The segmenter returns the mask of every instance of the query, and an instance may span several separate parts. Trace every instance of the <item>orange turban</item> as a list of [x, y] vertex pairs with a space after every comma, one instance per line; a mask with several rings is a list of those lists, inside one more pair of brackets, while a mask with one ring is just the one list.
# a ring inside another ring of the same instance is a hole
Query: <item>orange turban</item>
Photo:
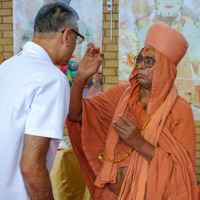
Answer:
[[184, 36], [180, 33], [178, 32], [168, 25], [160, 23], [156, 23], [150, 27], [147, 33], [145, 42], [145, 46], [151, 46], [156, 49], [158, 50], [171, 60], [175, 65], [179, 65], [178, 64], [185, 54], [186, 54], [188, 46], [188, 43]]

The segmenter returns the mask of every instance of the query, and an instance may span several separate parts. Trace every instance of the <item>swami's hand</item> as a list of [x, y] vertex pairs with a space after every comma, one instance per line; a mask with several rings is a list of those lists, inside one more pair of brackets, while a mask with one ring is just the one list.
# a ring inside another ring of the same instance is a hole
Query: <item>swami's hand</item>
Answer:
[[88, 48], [84, 56], [81, 61], [77, 72], [79, 74], [77, 74], [82, 80], [86, 80], [96, 73], [98, 70], [104, 58], [104, 54], [100, 52], [100, 48], [98, 47], [94, 49], [95, 48], [89, 47]]
[[114, 127], [118, 133], [122, 138], [125, 142], [134, 148], [136, 148], [136, 145], [141, 145], [142, 141], [144, 140], [134, 123], [128, 118], [122, 115], [119, 115], [119, 119], [120, 118], [124, 121], [122, 122], [114, 121], [113, 124]]
[[131, 146], [139, 153], [149, 162], [151, 161], [154, 156], [155, 152], [155, 147], [143, 138], [141, 134], [133, 122], [128, 118], [122, 115], [119, 115], [119, 119], [120, 118], [124, 121], [122, 122], [114, 121], [113, 124], [113, 126], [125, 142]]

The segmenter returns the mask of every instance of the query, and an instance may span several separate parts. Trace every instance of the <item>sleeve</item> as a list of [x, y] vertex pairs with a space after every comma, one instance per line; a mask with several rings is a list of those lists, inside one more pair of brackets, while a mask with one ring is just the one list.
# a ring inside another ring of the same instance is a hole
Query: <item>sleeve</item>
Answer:
[[69, 108], [70, 90], [69, 84], [66, 78], [58, 75], [59, 74], [51, 74], [44, 77], [40, 80], [36, 81], [29, 90], [29, 94], [27, 98], [27, 106], [30, 111], [26, 122], [25, 129], [25, 133], [31, 135], [38, 136], [47, 137], [55, 139], [62, 139], [63, 135], [63, 131], [64, 125], [68, 112]]
[[94, 130], [98, 127], [102, 133], [106, 134], [107, 133], [114, 114], [117, 107], [120, 99], [122, 95], [125, 91], [128, 86], [128, 84], [121, 84], [123, 85], [118, 85], [113, 87], [109, 89], [104, 92], [102, 92], [97, 95], [87, 98], [86, 97], [83, 101], [82, 123], [82, 127], [86, 126]]
[[194, 166], [196, 139], [194, 122], [192, 112], [189, 104], [179, 99], [171, 113], [171, 119], [173, 128], [169, 129], [165, 127], [162, 132], [159, 139], [158, 144], [159, 144], [155, 149], [155, 153], [154, 157], [151, 162], [149, 168], [149, 172], [147, 182], [147, 199], [174, 199], [197, 200], [198, 192]]
[[[196, 133], [194, 120], [192, 110], [190, 106], [184, 99], [180, 98], [179, 98], [178, 102], [172, 114], [172, 121], [174, 121], [174, 128], [172, 132], [172, 134], [176, 141], [180, 143], [181, 145], [186, 151], [193, 165], [193, 166], [195, 170], [195, 165], [196, 145]], [[178, 110], [179, 112], [175, 111]]]

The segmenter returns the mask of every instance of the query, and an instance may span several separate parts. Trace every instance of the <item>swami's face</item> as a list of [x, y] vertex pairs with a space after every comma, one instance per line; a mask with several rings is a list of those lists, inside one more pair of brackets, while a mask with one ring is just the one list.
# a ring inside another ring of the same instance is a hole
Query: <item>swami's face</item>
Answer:
[[137, 57], [136, 65], [137, 69], [137, 77], [138, 81], [141, 85], [141, 86], [145, 88], [150, 89], [152, 85], [153, 75], [155, 67], [156, 60], [155, 57], [155, 49], [152, 47], [148, 46], [147, 45]]

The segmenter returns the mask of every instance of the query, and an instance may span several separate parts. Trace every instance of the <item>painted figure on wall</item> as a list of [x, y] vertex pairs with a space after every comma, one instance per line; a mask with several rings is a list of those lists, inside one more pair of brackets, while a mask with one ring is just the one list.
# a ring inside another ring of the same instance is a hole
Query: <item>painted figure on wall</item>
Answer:
[[[146, 35], [147, 31], [151, 25], [158, 22], [170, 25], [172, 27], [183, 34], [186, 38], [188, 40], [189, 46], [188, 52], [179, 64], [178, 68], [177, 77], [175, 83], [179, 90], [179, 94], [189, 102], [192, 106], [195, 118], [196, 119], [200, 120], [200, 101], [200, 60], [199, 56], [200, 50], [200, 33], [199, 18], [200, 6], [196, 0], [192, 1], [177, 0], [169, 1], [158, 0], [150, 1], [145, 0], [139, 1], [138, 0], [132, 2], [131, 6], [132, 10], [132, 25], [130, 25], [130, 21], [126, 23], [124, 19], [121, 20], [122, 29], [129, 29], [130, 33], [132, 30], [133, 44], [134, 50], [130, 49], [130, 47], [127, 48], [128, 51], [121, 52], [121, 61], [122, 65], [120, 72], [123, 71], [124, 74], [125, 69], [131, 69], [133, 66], [134, 57], [144, 44], [144, 39]], [[124, 75], [118, 78], [121, 80], [127, 80]], [[143, 9], [143, 14], [138, 12]], [[129, 75], [127, 72], [127, 77]]]

